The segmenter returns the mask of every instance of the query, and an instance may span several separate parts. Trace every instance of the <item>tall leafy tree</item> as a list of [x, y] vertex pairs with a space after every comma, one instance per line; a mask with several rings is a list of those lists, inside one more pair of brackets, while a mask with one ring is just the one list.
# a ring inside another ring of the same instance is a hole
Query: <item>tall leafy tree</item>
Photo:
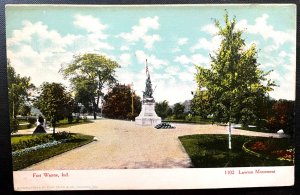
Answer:
[[17, 114], [21, 113], [21, 108], [24, 106], [28, 105], [30, 102], [30, 97], [31, 93], [35, 88], [35, 87], [30, 81], [30, 77], [23, 77], [16, 73], [14, 68], [8, 63], [7, 69], [8, 73], [8, 83], [9, 99], [10, 115], [15, 118]]
[[119, 84], [117, 84], [109, 91], [107, 95], [104, 96], [104, 100], [103, 113], [106, 117], [118, 119], [133, 119], [137, 116], [138, 116], [141, 110], [141, 98], [135, 94], [135, 92], [131, 90], [130, 86], [123, 85]]
[[50, 83], [46, 82], [42, 84], [41, 88], [41, 92], [34, 103], [36, 107], [40, 109], [40, 110], [47, 119], [47, 120], [52, 122], [51, 123], [53, 128], [53, 134], [55, 134], [55, 130], [56, 124], [57, 121], [62, 118], [67, 117], [72, 113], [73, 103], [74, 102], [71, 95], [61, 83]]
[[213, 121], [227, 123], [229, 124], [229, 149], [231, 149], [231, 123], [241, 123], [246, 126], [257, 119], [257, 110], [256, 103], [259, 99], [263, 98], [266, 93], [272, 90], [272, 87], [275, 85], [273, 81], [266, 79], [266, 75], [270, 72], [264, 72], [259, 68], [259, 64], [257, 61], [257, 53], [256, 46], [253, 44], [247, 49], [243, 38], [241, 30], [236, 29], [236, 19], [234, 18], [230, 20], [227, 11], [224, 17], [225, 24], [223, 27], [218, 20], [215, 20], [215, 25], [218, 29], [218, 34], [222, 39], [219, 49], [211, 56], [211, 68], [207, 69], [197, 66], [196, 80], [198, 84], [198, 89], [203, 88], [207, 89], [207, 95], [211, 109], [210, 111], [213, 117]]
[[183, 104], [177, 103], [175, 105], [174, 103], [173, 112], [173, 113], [176, 119], [179, 119], [184, 117], [184, 110], [185, 106]]
[[69, 78], [74, 90], [76, 94], [79, 98], [82, 104], [86, 106], [91, 104], [94, 115], [94, 119], [96, 119], [96, 114], [98, 110], [99, 106], [100, 97], [104, 95], [102, 89], [107, 86], [112, 86], [116, 81], [115, 74], [115, 70], [119, 67], [118, 63], [102, 55], [88, 53], [81, 55], [75, 55], [73, 61], [67, 65], [67, 67], [61, 69], [61, 71], [66, 78]]
[[164, 100], [164, 101], [156, 103], [155, 104], [155, 111], [159, 117], [162, 117], [160, 118], [164, 119], [172, 114], [172, 110], [169, 105], [168, 102], [169, 101]]

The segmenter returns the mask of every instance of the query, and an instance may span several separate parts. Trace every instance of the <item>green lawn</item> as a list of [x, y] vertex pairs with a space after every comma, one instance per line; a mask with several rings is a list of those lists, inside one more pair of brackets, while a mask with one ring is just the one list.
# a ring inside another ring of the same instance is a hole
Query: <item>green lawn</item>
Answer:
[[67, 119], [62, 119], [64, 120], [60, 120], [57, 124], [57, 127], [65, 127], [63, 128], [68, 127], [82, 124], [91, 123], [93, 122], [90, 120], [85, 120], [81, 119], [77, 122], [74, 120], [73, 122], [69, 123]]
[[[93, 136], [86, 135], [80, 134], [72, 134], [70, 139], [67, 141], [57, 145], [45, 148], [42, 148], [37, 150], [24, 153], [23, 152], [20, 156], [16, 155], [13, 155], [13, 169], [14, 171], [22, 169], [39, 162], [65, 152], [84, 145], [89, 143], [93, 141]], [[45, 134], [41, 134], [39, 135], [33, 135], [13, 136], [11, 140], [12, 144], [12, 145], [17, 144], [23, 141], [26, 141], [31, 143], [38, 139], [43, 141], [43, 136], [50, 136]]]
[[228, 148], [228, 135], [189, 135], [187, 136], [183, 136], [179, 138], [192, 161], [193, 167], [198, 168], [228, 167], [240, 167], [263, 166], [280, 166], [293, 165], [293, 162], [277, 160], [278, 159], [272, 159], [260, 158], [245, 152], [242, 148], [245, 142], [257, 140], [260, 141], [272, 140], [279, 148], [285, 149], [287, 145], [292, 146], [291, 140], [284, 138], [280, 139], [272, 138], [267, 138], [232, 135], [232, 148], [230, 151]]
[[42, 136], [45, 136], [45, 134], [32, 134], [30, 135], [13, 135], [11, 138], [11, 142], [12, 144], [16, 144], [22, 141], [32, 140], [33, 139], [38, 138]]
[[165, 122], [180, 123], [185, 123], [200, 124], [212, 124], [212, 123], [211, 119], [207, 118], [209, 119], [204, 119], [198, 116], [195, 116], [193, 117], [189, 120], [183, 119], [179, 119], [167, 118], [162, 121]]

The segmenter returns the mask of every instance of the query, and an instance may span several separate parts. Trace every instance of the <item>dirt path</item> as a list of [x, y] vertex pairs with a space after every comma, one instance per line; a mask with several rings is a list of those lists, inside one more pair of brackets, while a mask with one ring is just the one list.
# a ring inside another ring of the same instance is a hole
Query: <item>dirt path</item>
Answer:
[[[36, 164], [29, 167], [23, 170], [57, 170], [66, 169], [70, 170], [87, 169], [118, 168], [182, 168], [191, 166], [191, 162], [188, 156], [180, 142], [178, 136], [193, 134], [227, 134], [226, 128], [222, 126], [210, 125], [175, 124], [176, 129], [156, 129], [152, 127], [142, 126], [137, 126], [134, 122], [126, 121], [104, 119], [100, 119], [90, 123], [59, 129], [59, 131], [67, 131], [95, 136], [98, 140], [84, 146], [62, 154]], [[279, 135], [273, 134], [237, 130], [233, 130], [233, 134], [270, 137], [271, 136], [275, 137]]]

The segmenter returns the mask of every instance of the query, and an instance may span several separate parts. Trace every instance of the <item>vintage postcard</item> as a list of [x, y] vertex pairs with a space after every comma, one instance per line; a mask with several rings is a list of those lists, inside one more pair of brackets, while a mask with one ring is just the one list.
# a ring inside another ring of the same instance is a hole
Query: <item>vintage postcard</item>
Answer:
[[296, 60], [296, 4], [248, 4], [206, 5], [6, 5], [6, 31], [11, 139], [14, 176], [14, 187], [16, 191], [128, 189], [182, 189], [287, 186], [294, 186], [294, 119]]

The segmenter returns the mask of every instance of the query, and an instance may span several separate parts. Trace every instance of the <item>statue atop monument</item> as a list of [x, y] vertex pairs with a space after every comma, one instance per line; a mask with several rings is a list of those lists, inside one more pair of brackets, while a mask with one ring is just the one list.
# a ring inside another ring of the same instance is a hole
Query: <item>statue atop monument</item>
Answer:
[[154, 102], [153, 93], [152, 85], [150, 77], [150, 74], [148, 70], [147, 59], [146, 60], [146, 73], [147, 77], [146, 82], [145, 91], [143, 91], [143, 101], [146, 102], [150, 102], [148, 101]]

